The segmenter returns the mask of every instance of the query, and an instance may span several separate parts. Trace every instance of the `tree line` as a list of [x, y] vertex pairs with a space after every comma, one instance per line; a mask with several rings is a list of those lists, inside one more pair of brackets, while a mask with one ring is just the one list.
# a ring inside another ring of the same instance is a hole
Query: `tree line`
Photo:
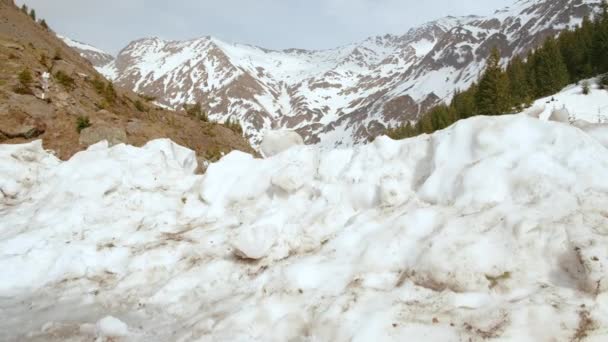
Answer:
[[[564, 30], [557, 38], [549, 36], [540, 47], [529, 52], [525, 57], [519, 56], [514, 57], [505, 68], [501, 67], [500, 52], [497, 48], [493, 49], [488, 59], [486, 68], [479, 80], [464, 91], [456, 91], [450, 103], [436, 106], [424, 114], [416, 124], [407, 123], [395, 128], [389, 128], [386, 134], [393, 139], [402, 139], [436, 131], [447, 127], [459, 120], [478, 115], [497, 115], [518, 112], [531, 105], [534, 100], [559, 92], [564, 86], [598, 75], [608, 73], [608, 2], [602, 0], [600, 13], [592, 20], [585, 16], [582, 23], [573, 30]], [[608, 89], [608, 74], [600, 78], [600, 87]]]

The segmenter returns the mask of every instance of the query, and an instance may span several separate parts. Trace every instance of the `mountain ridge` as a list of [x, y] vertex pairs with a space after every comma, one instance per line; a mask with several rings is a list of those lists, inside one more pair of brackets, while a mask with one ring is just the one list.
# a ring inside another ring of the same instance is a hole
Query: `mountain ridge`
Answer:
[[450, 99], [455, 90], [466, 88], [475, 81], [482, 70], [491, 47], [500, 46], [505, 62], [513, 56], [522, 54], [535, 47], [547, 36], [572, 27], [580, 22], [584, 16], [592, 13], [599, 0], [522, 0], [487, 16], [444, 17], [410, 29], [405, 34], [376, 36], [332, 49], [320, 50], [291, 49], [271, 50], [251, 45], [228, 43], [209, 36], [182, 41], [163, 40], [159, 38], [144, 38], [129, 43], [109, 64], [97, 67], [99, 71], [120, 85], [157, 98], [159, 104], [175, 109], [186, 103], [201, 102], [213, 120], [224, 121], [231, 117], [239, 120], [253, 145], [258, 145], [264, 130], [280, 128], [296, 129], [309, 143], [321, 143], [331, 146], [363, 142], [390, 126], [418, 119], [421, 114], [434, 105]]

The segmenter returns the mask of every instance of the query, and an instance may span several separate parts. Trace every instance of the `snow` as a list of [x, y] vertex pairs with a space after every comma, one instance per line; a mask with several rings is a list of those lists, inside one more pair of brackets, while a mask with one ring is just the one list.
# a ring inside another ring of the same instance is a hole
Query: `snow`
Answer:
[[326, 150], [316, 146], [296, 146], [263, 160], [241, 152], [232, 152], [209, 166], [206, 175], [195, 175], [195, 153], [166, 140], [155, 140], [140, 148], [99, 143], [63, 162], [42, 148], [41, 141], [0, 147], [0, 340], [89, 341], [92, 335], [119, 341], [370, 341], [451, 341], [497, 339], [508, 341], [571, 340], [583, 332], [591, 342], [608, 339], [608, 195], [608, 151], [601, 141], [607, 141], [608, 131], [594, 123], [583, 130], [568, 124], [539, 120], [525, 114], [469, 118], [437, 133], [400, 141], [380, 137], [370, 144], [354, 148]]
[[128, 335], [128, 327], [125, 323], [114, 317], [110, 316], [106, 316], [106, 317], [98, 321], [96, 325], [97, 333], [102, 336], [109, 337], [122, 337]]
[[[593, 123], [608, 123], [608, 91], [599, 88], [597, 78], [593, 78], [568, 86], [558, 93], [535, 101], [534, 107], [543, 109], [542, 113], [538, 115], [543, 119], [548, 119], [553, 111], [565, 108], [569, 111], [572, 120], [584, 120]], [[583, 94], [582, 87], [583, 82], [587, 82], [590, 87], [590, 93], [587, 95]]]
[[264, 133], [263, 139], [261, 145], [260, 144], [261, 151], [265, 157], [270, 157], [280, 153], [294, 146], [299, 145], [304, 145], [304, 142], [302, 138], [297, 132], [288, 130], [283, 130], [277, 131], [269, 130]]
[[57, 35], [57, 37], [65, 42], [68, 46], [81, 50], [94, 52], [99, 54], [108, 55], [110, 55], [108, 53], [100, 49], [90, 45], [73, 40], [65, 36], [59, 35]]

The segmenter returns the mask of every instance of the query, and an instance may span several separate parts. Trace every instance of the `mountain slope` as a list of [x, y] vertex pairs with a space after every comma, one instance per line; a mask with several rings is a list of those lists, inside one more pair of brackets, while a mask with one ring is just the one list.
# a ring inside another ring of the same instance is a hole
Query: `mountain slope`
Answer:
[[215, 158], [221, 152], [228, 152], [235, 149], [251, 152], [251, 147], [242, 136], [221, 125], [205, 123], [181, 113], [162, 109], [127, 90], [112, 87], [93, 67], [90, 62], [83, 58], [78, 53], [23, 13], [9, 0], [1, 0], [0, 5], [0, 143], [20, 143], [42, 138], [45, 148], [53, 150], [59, 157], [66, 159], [100, 140], [106, 139], [114, 143], [122, 142], [141, 146], [151, 139], [169, 138], [193, 149], [202, 157], [207, 156]]
[[58, 37], [62, 40], [69, 46], [74, 49], [83, 57], [88, 60], [96, 67], [101, 67], [113, 61], [114, 57], [112, 55], [92, 46], [76, 41], [64, 36], [58, 35]]
[[436, 103], [450, 99], [454, 90], [467, 88], [478, 76], [492, 47], [499, 46], [505, 60], [537, 46], [545, 37], [580, 23], [583, 17], [593, 12], [601, 0], [521, 0], [489, 17], [447, 17], [411, 30], [403, 35], [389, 35], [369, 38], [362, 42], [324, 51], [290, 50], [274, 51], [246, 45], [225, 43], [209, 36], [188, 41], [166, 41], [156, 38], [142, 39], [131, 43], [121, 51], [115, 60], [98, 69], [121, 85], [158, 98], [161, 104], [175, 108], [185, 103], [200, 101], [206, 105], [212, 119], [223, 121], [229, 117], [239, 118], [253, 143], [258, 144], [263, 129], [284, 127], [298, 130], [309, 143], [320, 142], [326, 145], [347, 144], [361, 142], [383, 130], [386, 126], [417, 119], [420, 114]]

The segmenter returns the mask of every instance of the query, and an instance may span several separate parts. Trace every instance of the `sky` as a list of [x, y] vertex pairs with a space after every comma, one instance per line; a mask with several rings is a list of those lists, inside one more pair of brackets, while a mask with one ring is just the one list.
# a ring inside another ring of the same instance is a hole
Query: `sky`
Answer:
[[44, 18], [56, 32], [115, 54], [132, 40], [148, 37], [159, 37], [164, 39], [181, 40], [210, 35], [226, 41], [250, 44], [272, 49], [300, 48], [309, 49], [322, 49], [331, 48], [362, 40], [370, 36], [389, 33], [402, 34], [410, 28], [447, 15], [490, 14], [495, 10], [511, 4], [516, 0], [100, 0], [15, 0], [20, 5], [24, 3], [35, 9], [39, 18]]

